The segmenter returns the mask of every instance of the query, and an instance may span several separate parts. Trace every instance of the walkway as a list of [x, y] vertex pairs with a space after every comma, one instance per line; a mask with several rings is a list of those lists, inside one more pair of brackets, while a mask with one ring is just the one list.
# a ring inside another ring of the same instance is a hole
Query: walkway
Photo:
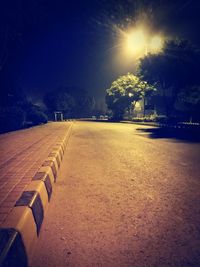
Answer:
[[60, 122], [52, 123], [54, 122], [28, 129], [0, 135], [0, 174], [0, 227], [4, 221], [5, 222], [6, 218], [13, 208], [17, 200], [20, 196], [25, 188], [31, 181], [35, 174], [52, 151], [53, 147], [59, 144], [64, 138], [70, 126], [70, 122]]

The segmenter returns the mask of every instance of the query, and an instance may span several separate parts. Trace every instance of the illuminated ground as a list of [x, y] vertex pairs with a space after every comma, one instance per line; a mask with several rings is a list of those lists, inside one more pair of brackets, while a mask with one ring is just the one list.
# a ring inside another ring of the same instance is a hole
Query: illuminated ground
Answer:
[[45, 219], [43, 224], [39, 242], [33, 256], [34, 260], [31, 267], [46, 266], [50, 267], [55, 266], [109, 266], [160, 267], [171, 266], [176, 267], [185, 266], [200, 266], [200, 166], [199, 162], [200, 154], [200, 144], [194, 143], [189, 143], [179, 140], [163, 138], [150, 138], [148, 132], [138, 131], [137, 128], [149, 128], [151, 127], [126, 124], [115, 124], [92, 122], [76, 122], [66, 152], [59, 174], [55, 191]]

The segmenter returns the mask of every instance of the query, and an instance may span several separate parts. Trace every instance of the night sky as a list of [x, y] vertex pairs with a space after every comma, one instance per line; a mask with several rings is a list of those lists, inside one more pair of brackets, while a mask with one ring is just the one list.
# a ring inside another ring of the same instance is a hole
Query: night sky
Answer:
[[1, 50], [3, 49], [3, 45], [5, 33], [7, 32], [7, 47], [8, 57], [4, 66], [0, 73], [1, 77], [1, 87], [8, 83], [23, 89], [26, 93], [34, 98], [42, 95], [46, 92], [57, 88], [60, 86], [77, 86], [85, 89], [92, 95], [102, 98], [106, 90], [114, 79], [121, 75], [134, 70], [134, 62], [130, 64], [116, 59], [118, 50], [115, 48], [117, 35], [114, 29], [117, 27], [124, 29], [129, 25], [133, 25], [140, 20], [145, 20], [148, 25], [153, 29], [166, 35], [188, 39], [196, 45], [200, 46], [200, 0], [182, 0], [178, 1], [162, 0], [153, 1], [115, 0], [84, 0], [80, 1], [56, 0], [0, 0], [1, 5], [0, 10]]

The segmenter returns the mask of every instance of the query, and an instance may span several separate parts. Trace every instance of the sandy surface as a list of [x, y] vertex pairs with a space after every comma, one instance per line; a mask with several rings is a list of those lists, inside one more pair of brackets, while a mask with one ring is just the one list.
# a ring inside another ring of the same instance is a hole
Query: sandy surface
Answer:
[[200, 145], [171, 139], [152, 139], [146, 134], [136, 129], [149, 127], [135, 125], [83, 122], [76, 122], [74, 126], [62, 164], [52, 199], [43, 224], [39, 240], [35, 248], [31, 267], [95, 266], [108, 266], [160, 267], [171, 266], [175, 267], [200, 266], [200, 166], [199, 162], [200, 156]]

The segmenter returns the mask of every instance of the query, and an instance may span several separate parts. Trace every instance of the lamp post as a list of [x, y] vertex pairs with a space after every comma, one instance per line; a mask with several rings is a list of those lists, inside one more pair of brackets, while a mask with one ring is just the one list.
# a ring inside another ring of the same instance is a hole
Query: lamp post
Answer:
[[[130, 103], [129, 110], [129, 116], [131, 120], [132, 110], [131, 105]], [[128, 96], [130, 99], [133, 95], [133, 93], [129, 92], [128, 95]]]
[[[164, 44], [164, 39], [161, 35], [155, 34], [148, 34], [144, 29], [140, 28], [136, 28], [123, 33], [124, 38], [125, 36], [125, 41], [124, 52], [132, 58], [133, 56], [137, 60], [144, 56], [146, 56], [150, 53], [153, 54], [157, 54], [161, 52], [163, 48]], [[146, 116], [146, 112], [145, 108], [146, 102], [145, 96], [144, 94], [143, 101], [143, 114], [144, 118]], [[131, 111], [129, 108], [129, 113], [131, 113]], [[129, 97], [131, 97], [130, 93], [129, 92]]]

